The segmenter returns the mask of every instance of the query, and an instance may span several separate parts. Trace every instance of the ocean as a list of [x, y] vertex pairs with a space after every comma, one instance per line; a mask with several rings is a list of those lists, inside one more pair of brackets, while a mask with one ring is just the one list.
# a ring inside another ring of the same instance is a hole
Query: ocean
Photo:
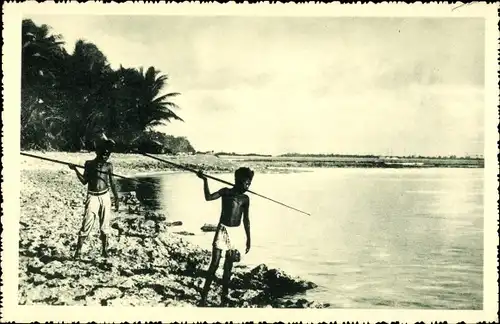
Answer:
[[[462, 310], [483, 309], [483, 169], [384, 169], [310, 168], [304, 172], [281, 174], [256, 174], [251, 190], [310, 213], [308, 216], [250, 194], [251, 204], [250, 210], [252, 245], [250, 253], [244, 256], [242, 263], [251, 267], [263, 263], [271, 267], [281, 268], [288, 273], [316, 283], [319, 288], [306, 292], [305, 298], [329, 303], [335, 308], [458, 309]], [[188, 240], [210, 250], [214, 232], [203, 233], [199, 228], [205, 224], [217, 224], [220, 212], [220, 201], [206, 202], [203, 197], [202, 181], [191, 173], [169, 173], [151, 176], [150, 180], [159, 184], [155, 188], [145, 185], [135, 188], [122, 184], [126, 190], [136, 190], [139, 198], [148, 198], [153, 206], [166, 214], [170, 221], [183, 221], [183, 226], [173, 230], [192, 232], [195, 236], [185, 236]], [[209, 180], [211, 191], [219, 190], [224, 184]], [[221, 178], [233, 183], [233, 174], [217, 174]]]

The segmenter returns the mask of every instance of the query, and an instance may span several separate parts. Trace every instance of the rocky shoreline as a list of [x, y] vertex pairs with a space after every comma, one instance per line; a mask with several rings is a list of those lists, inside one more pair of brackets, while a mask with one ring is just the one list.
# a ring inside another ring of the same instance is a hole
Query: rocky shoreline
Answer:
[[[132, 196], [124, 195], [120, 211], [113, 213], [112, 227], [113, 233], [110, 244], [110, 256], [106, 259], [100, 258], [100, 245], [96, 227], [85, 244], [82, 253], [82, 260], [73, 260], [72, 256], [76, 245], [76, 235], [80, 226], [85, 194], [85, 188], [77, 183], [74, 173], [63, 166], [50, 166], [46, 163], [23, 160], [21, 174], [21, 203], [19, 257], [19, 304], [72, 305], [171, 306], [196, 307], [204, 280], [204, 272], [210, 260], [210, 252], [187, 241], [182, 235], [190, 235], [175, 228], [180, 223], [168, 222], [161, 214], [144, 210]], [[303, 299], [303, 293], [316, 287], [314, 283], [295, 278], [278, 269], [270, 269], [263, 264], [251, 269], [239, 264], [235, 267], [230, 286], [230, 307], [324, 308], [330, 305]], [[220, 301], [221, 268], [208, 299], [208, 307], [218, 307]], [[127, 164], [120, 160], [116, 169], [123, 173]], [[61, 160], [76, 163], [81, 161], [70, 161], [59, 156]], [[129, 210], [132, 205], [135, 209]]]

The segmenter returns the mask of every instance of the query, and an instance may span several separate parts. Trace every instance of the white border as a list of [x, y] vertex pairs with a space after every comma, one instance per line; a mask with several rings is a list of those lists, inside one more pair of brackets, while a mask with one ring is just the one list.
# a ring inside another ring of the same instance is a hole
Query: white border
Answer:
[[[127, 4], [73, 3], [65, 4], [26, 2], [26, 3], [4, 3], [3, 58], [4, 109], [2, 116], [4, 129], [2, 141], [4, 149], [2, 160], [4, 181], [2, 185], [3, 205], [2, 261], [3, 281], [3, 321], [29, 322], [34, 321], [90, 321], [103, 322], [162, 321], [166, 322], [227, 321], [239, 322], [246, 321], [289, 322], [350, 321], [367, 322], [390, 321], [413, 322], [421, 321], [428, 322], [442, 321], [461, 322], [496, 321], [498, 308], [497, 271], [497, 246], [499, 242], [497, 231], [498, 212], [497, 208], [498, 188], [497, 174], [499, 169], [497, 157], [498, 93], [497, 61], [498, 37], [497, 16], [498, 4], [473, 3], [454, 10], [459, 4], [416, 4], [408, 5], [403, 3], [365, 4], [254, 4], [201, 4], [197, 3], [169, 4]], [[485, 210], [484, 253], [484, 311], [448, 311], [344, 309], [335, 310], [293, 309], [218, 309], [143, 307], [119, 307], [17, 306], [17, 299], [19, 187], [20, 97], [20, 48], [21, 22], [23, 14], [43, 13], [50, 14], [101, 14], [144, 15], [191, 15], [294, 16], [409, 17], [421, 16], [446, 17], [484, 17], [486, 21], [486, 62], [485, 153], [485, 167], [484, 206]]]

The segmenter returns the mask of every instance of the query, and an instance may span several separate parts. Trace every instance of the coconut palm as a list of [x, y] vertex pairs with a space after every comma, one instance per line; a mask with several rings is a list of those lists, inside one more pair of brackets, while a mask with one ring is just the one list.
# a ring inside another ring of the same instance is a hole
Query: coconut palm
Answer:
[[173, 110], [180, 108], [170, 99], [180, 94], [178, 93], [170, 93], [162, 94], [163, 89], [167, 86], [168, 75], [164, 75], [153, 67], [148, 68], [145, 72], [143, 68], [136, 69], [132, 68], [124, 68], [121, 66], [116, 73], [116, 100], [113, 108], [116, 114], [113, 125], [113, 131], [109, 132], [115, 136], [120, 137], [120, 142], [124, 142], [128, 145], [134, 145], [141, 138], [144, 131], [150, 130], [154, 127], [168, 122], [173, 119], [183, 121]]
[[113, 84], [111, 78], [112, 70], [105, 55], [99, 50], [95, 44], [82, 40], [78, 40], [75, 44], [75, 48], [73, 54], [67, 59], [67, 66], [68, 72], [65, 76], [65, 83], [64, 88], [66, 93], [71, 94], [70, 98], [71, 102], [67, 112], [70, 122], [67, 135], [70, 140], [70, 150], [78, 150], [92, 147], [92, 138], [97, 130], [103, 127], [109, 114], [108, 112], [112, 94]]
[[47, 79], [55, 79], [54, 70], [57, 69], [57, 63], [63, 57], [65, 53], [62, 47], [63, 43], [61, 35], [50, 33], [50, 27], [44, 24], [40, 26], [35, 25], [32, 20], [27, 19], [22, 21], [22, 80], [24, 84], [40, 81], [47, 82]]
[[63, 121], [58, 106], [50, 105], [60, 97], [55, 87], [60, 64], [65, 58], [65, 53], [60, 35], [52, 35], [50, 29], [47, 25], [36, 26], [31, 20], [22, 20], [22, 62], [21, 69], [22, 73], [21, 96], [21, 145], [26, 148], [27, 143], [31, 143], [33, 147], [44, 148], [60, 131]]
[[176, 92], [171, 93], [161, 94], [162, 90], [167, 86], [168, 75], [164, 74], [152, 67], [149, 67], [145, 73], [142, 67], [139, 70], [140, 75], [143, 77], [142, 84], [138, 99], [138, 114], [140, 127], [144, 130], [149, 129], [152, 127], [164, 124], [173, 120], [185, 121], [177, 115], [173, 110], [179, 108], [171, 99], [181, 94]]
[[135, 141], [142, 135], [156, 126], [175, 120], [184, 121], [173, 111], [179, 107], [171, 100], [180, 93], [164, 93], [164, 89], [167, 85], [168, 77], [151, 66], [147, 70], [121, 67], [115, 71], [110, 67], [106, 57], [95, 44], [82, 40], [78, 40], [71, 55], [64, 50], [61, 36], [52, 34], [49, 26], [45, 25], [37, 26], [32, 20], [23, 20], [22, 39], [22, 107], [21, 112], [22, 134], [22, 147], [50, 148], [77, 151], [83, 148], [92, 148], [92, 143], [95, 135], [102, 131], [111, 137], [117, 137], [117, 144], [124, 152], [135, 146]]

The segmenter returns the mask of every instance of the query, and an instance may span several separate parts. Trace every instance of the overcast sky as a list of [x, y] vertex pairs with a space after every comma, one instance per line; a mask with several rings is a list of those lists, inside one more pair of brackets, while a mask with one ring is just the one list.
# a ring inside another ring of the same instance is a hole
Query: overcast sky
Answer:
[[28, 16], [38, 24], [44, 23], [53, 27], [54, 33], [62, 34], [71, 53], [77, 39], [83, 38], [97, 45], [116, 69], [121, 64], [127, 67], [154, 66], [170, 76], [168, 91], [183, 93], [174, 100], [182, 108], [178, 112], [187, 122], [173, 122], [163, 129], [169, 134], [186, 136], [197, 150], [252, 152], [276, 154], [290, 152], [448, 155], [483, 154], [484, 26], [481, 19], [368, 18], [266, 17], [111, 16]]

